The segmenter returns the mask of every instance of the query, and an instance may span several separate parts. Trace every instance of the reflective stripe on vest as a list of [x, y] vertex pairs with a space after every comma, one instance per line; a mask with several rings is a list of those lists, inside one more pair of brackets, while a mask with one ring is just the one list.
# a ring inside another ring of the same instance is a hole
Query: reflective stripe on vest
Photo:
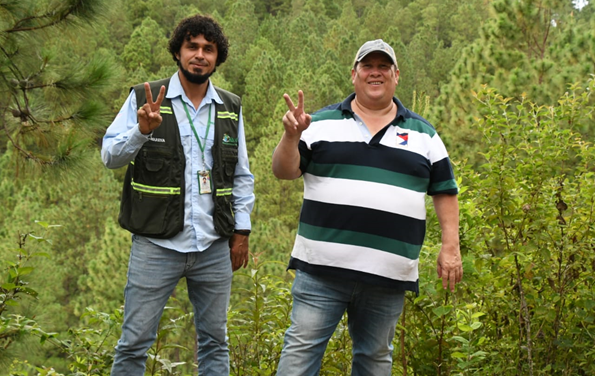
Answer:
[[[171, 107], [160, 106], [160, 113], [167, 114], [173, 114], [173, 111]], [[143, 106], [139, 106], [138, 109], [141, 109], [142, 107]]]
[[232, 188], [224, 188], [220, 189], [217, 189], [216, 192], [217, 196], [224, 196], [231, 195], [232, 193]]
[[145, 193], [150, 193], [164, 195], [179, 195], [181, 192], [181, 188], [177, 187], [161, 187], [149, 186], [137, 183], [132, 180], [131, 185], [134, 190]]
[[224, 119], [231, 119], [237, 121], [239, 117], [238, 114], [230, 112], [217, 112], [217, 118]]

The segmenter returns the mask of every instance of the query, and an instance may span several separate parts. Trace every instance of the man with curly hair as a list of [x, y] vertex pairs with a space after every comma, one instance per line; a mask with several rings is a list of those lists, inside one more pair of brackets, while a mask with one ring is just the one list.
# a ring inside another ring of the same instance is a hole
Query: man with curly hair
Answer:
[[233, 271], [248, 264], [248, 238], [251, 227], [250, 216], [254, 203], [254, 178], [249, 169], [240, 97], [213, 85], [209, 78], [228, 56], [228, 41], [219, 25], [210, 17], [197, 15], [182, 20], [171, 37], [168, 48], [179, 69], [172, 77], [134, 86], [122, 108], [103, 138], [102, 159], [107, 168], [128, 167], [123, 188], [119, 218], [120, 225], [132, 233], [132, 244], [125, 291], [124, 319], [111, 374], [125, 376], [144, 375], [147, 352], [156, 339], [159, 322], [168, 299], [181, 278], [186, 278], [189, 298], [194, 308], [194, 317], [198, 343], [198, 371], [200, 375], [229, 375], [229, 354], [226, 332], [227, 316]]

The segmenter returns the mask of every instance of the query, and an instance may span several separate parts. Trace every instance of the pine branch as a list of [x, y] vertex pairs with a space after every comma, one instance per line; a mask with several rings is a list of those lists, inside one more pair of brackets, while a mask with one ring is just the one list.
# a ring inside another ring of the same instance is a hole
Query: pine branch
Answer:
[[37, 26], [32, 26], [26, 27], [20, 26], [28, 21], [41, 20], [53, 17], [56, 12], [48, 13], [38, 16], [32, 16], [26, 17], [16, 22], [13, 27], [4, 31], [4, 32], [9, 33], [28, 31], [38, 30], [57, 25], [62, 22], [72, 13], [72, 9], [67, 9], [65, 12], [58, 16], [58, 18]]
[[9, 68], [11, 72], [12, 73], [16, 76], [21, 78], [25, 77], [24, 76], [17, 65], [13, 63], [12, 56], [14, 55], [9, 54], [4, 47], [4, 46], [0, 45], [0, 50], [6, 57], [10, 64], [9, 63]]
[[21, 147], [19, 143], [13, 139], [7, 125], [6, 121], [4, 120], [6, 114], [7, 108], [5, 108], [1, 118], [3, 122], [2, 126], [10, 142], [13, 146], [18, 152], [20, 154], [26, 159], [30, 159], [40, 164], [46, 163], [35, 156], [35, 155]]
[[5, 33], [11, 33], [32, 31], [39, 30], [54, 26], [76, 17], [79, 17], [83, 19], [89, 19], [96, 15], [100, 4], [102, 0], [71, 0], [71, 3], [62, 9], [55, 10], [39, 15], [33, 15], [22, 18], [16, 22], [11, 28], [4, 30]]

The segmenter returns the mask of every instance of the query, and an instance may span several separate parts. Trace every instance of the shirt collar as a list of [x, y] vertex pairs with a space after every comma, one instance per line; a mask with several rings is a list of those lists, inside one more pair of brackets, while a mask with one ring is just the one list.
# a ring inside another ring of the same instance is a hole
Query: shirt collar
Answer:
[[[400, 100], [393, 96], [393, 101], [397, 107], [397, 115], [395, 119], [397, 121], [405, 121], [405, 116], [409, 111], [400, 101]], [[351, 103], [355, 97], [355, 93], [352, 93], [341, 103], [339, 108], [343, 112], [347, 112], [353, 116], [354, 113], [351, 107]]]
[[[180, 81], [179, 76], [179, 70], [171, 77], [168, 90], [166, 94], [166, 98], [173, 99], [179, 97], [183, 100], [189, 104], [192, 104], [185, 93]], [[209, 78], [209, 83], [205, 97], [203, 100], [205, 104], [211, 104], [213, 101], [221, 105], [223, 102], [214, 87], [214, 86]]]

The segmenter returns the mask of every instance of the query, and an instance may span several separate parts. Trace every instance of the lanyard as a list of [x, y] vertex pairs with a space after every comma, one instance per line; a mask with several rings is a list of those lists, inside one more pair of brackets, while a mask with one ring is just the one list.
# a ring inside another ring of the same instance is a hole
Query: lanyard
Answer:
[[195, 128], [187, 107], [184, 101], [182, 99], [182, 103], [186, 113], [188, 119], [196, 139], [200, 148], [203, 162], [203, 170], [205, 165], [204, 154], [207, 139], [210, 127], [211, 121], [211, 107], [212, 107], [209, 103], [209, 112], [206, 131], [205, 136], [205, 145], [202, 144]]

